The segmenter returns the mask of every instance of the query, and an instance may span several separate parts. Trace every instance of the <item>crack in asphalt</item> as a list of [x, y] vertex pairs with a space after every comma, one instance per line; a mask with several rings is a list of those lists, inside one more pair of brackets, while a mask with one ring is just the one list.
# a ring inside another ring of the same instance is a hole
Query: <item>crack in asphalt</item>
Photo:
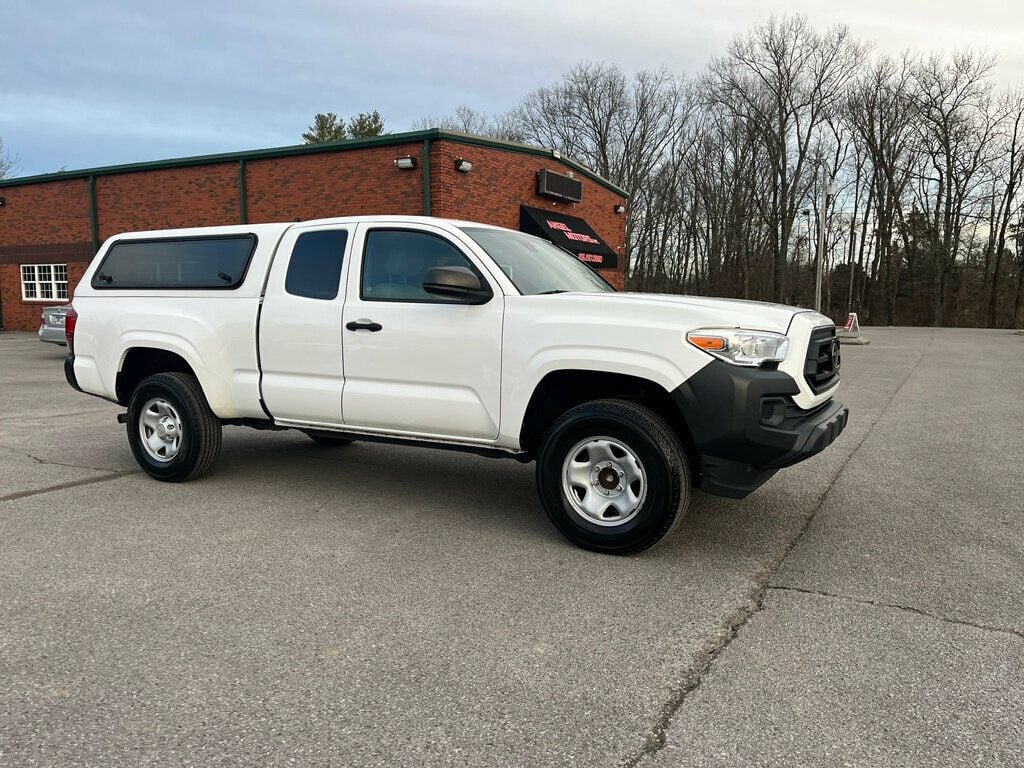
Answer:
[[110, 473], [104, 476], [68, 482], [45, 488], [18, 492], [11, 494], [0, 496], [0, 502], [4, 502], [48, 493], [81, 486], [104, 482], [121, 478], [134, 474], [138, 474], [139, 470], [129, 470], [121, 471], [99, 470]]
[[1013, 636], [1024, 641], [1024, 632], [1004, 627], [974, 622], [969, 620], [940, 615], [915, 607], [902, 604], [876, 600], [787, 585], [769, 585], [768, 590], [785, 591], [842, 600], [875, 607], [896, 609], [951, 624], [969, 627]]
[[20, 415], [0, 417], [0, 422], [20, 420], [45, 420], [64, 417], [105, 413], [106, 409], [92, 409], [92, 410], [63, 413], [39, 415]]
[[25, 454], [25, 456], [41, 464], [58, 466], [104, 472], [115, 472], [119, 470], [109, 468], [88, 466], [61, 462], [44, 459], [31, 454]]
[[934, 342], [934, 336], [931, 336], [926, 347], [922, 349], [904, 378], [890, 397], [889, 401], [872, 422], [861, 438], [843, 461], [819, 497], [815, 506], [805, 517], [795, 534], [786, 544], [779, 555], [755, 575], [753, 586], [748, 593], [746, 603], [726, 617], [718, 634], [695, 654], [692, 665], [664, 705], [656, 721], [645, 737], [644, 743], [638, 751], [620, 763], [621, 768], [634, 768], [646, 759], [661, 751], [667, 744], [667, 733], [673, 719], [690, 694], [699, 687], [715, 662], [753, 616], [762, 611], [771, 579], [805, 535], [817, 515], [823, 507], [836, 482], [878, 424], [889, 413], [893, 403], [916, 371]]

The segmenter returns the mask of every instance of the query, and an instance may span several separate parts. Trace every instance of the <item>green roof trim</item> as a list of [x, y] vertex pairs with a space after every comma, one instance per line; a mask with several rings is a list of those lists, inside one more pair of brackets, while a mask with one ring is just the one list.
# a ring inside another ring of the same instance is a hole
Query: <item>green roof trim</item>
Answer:
[[438, 140], [549, 158], [562, 163], [609, 190], [624, 197], [629, 197], [624, 190], [582, 165], [551, 150], [524, 144], [447, 130], [428, 129], [320, 144], [306, 144], [264, 149], [187, 157], [59, 172], [0, 180], [0, 188], [20, 185], [79, 179], [108, 175], [248, 161], [344, 151], [370, 147], [379, 147]]

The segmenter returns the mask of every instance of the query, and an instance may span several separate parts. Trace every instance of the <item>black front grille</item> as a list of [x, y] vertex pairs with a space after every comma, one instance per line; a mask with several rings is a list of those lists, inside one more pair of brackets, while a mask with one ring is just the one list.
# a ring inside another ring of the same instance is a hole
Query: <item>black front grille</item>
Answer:
[[834, 326], [828, 326], [815, 329], [811, 335], [808, 347], [804, 371], [805, 378], [812, 390], [817, 394], [831, 387], [838, 379], [841, 365], [840, 346]]

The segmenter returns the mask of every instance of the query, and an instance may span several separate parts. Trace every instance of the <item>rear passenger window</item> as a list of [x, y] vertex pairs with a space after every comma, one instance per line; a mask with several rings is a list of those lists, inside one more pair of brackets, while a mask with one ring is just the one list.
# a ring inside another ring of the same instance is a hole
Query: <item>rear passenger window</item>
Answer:
[[92, 287], [98, 289], [235, 289], [243, 282], [257, 240], [254, 234], [226, 236], [169, 238], [138, 240], [121, 240], [111, 247], [91, 280]]
[[286, 276], [285, 289], [288, 294], [324, 300], [331, 300], [336, 298], [339, 288], [340, 277], [348, 234], [347, 230], [323, 230], [303, 233], [299, 236], [293, 249]]

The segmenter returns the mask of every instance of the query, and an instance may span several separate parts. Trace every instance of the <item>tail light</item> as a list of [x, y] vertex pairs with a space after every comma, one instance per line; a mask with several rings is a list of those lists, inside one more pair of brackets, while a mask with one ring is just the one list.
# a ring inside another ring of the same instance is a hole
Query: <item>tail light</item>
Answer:
[[74, 336], [78, 315], [72, 307], [68, 312], [65, 318], [65, 336], [69, 354], [74, 355]]

